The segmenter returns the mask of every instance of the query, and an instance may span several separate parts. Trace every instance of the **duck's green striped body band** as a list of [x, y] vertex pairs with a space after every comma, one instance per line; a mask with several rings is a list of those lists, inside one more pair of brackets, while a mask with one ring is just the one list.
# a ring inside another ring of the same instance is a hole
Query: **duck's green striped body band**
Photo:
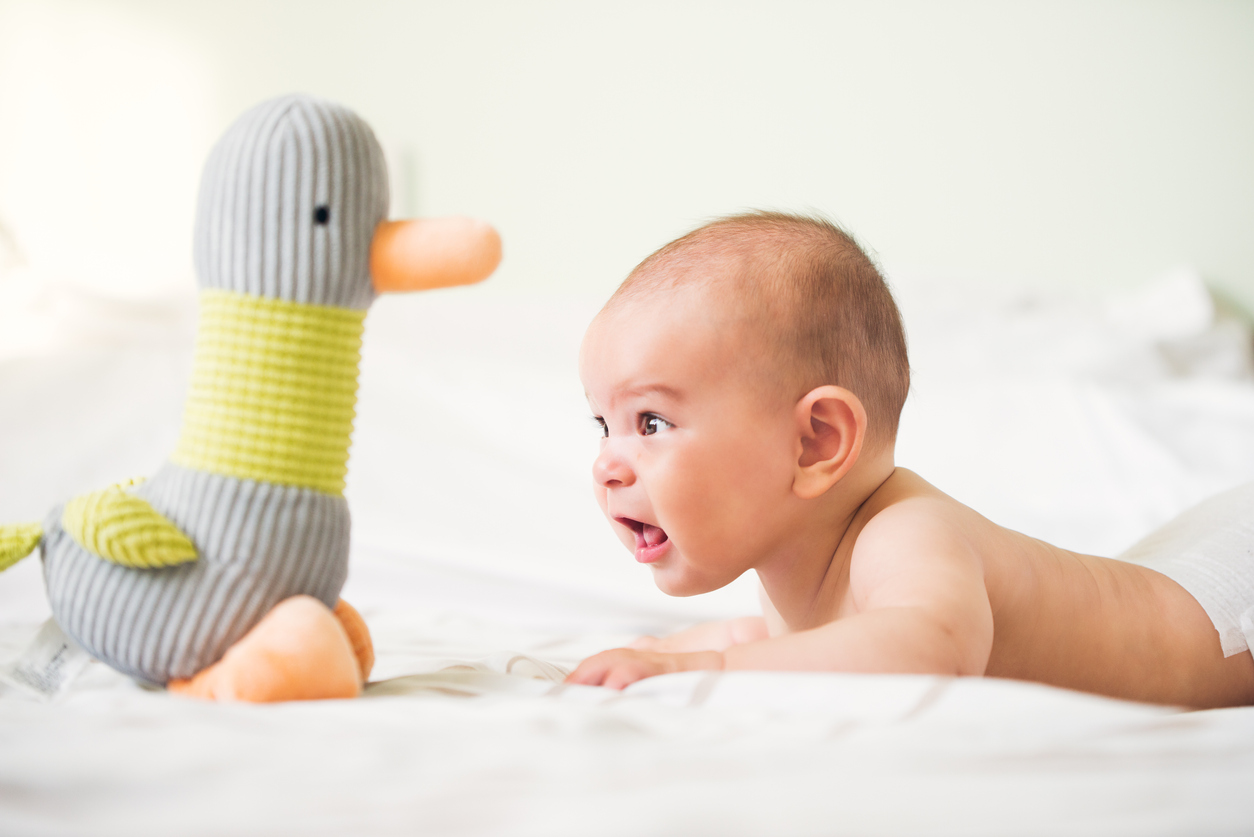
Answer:
[[300, 303], [208, 288], [201, 293], [201, 309], [191, 385], [183, 419], [182, 433], [171, 461], [178, 465], [221, 475], [312, 489], [337, 496], [343, 493], [355, 409], [358, 369], [365, 311]]

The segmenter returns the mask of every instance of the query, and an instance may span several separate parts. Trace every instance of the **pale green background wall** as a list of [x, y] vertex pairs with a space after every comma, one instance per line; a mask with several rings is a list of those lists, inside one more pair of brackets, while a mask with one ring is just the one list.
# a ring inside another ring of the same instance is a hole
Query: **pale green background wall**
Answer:
[[637, 259], [701, 219], [747, 207], [824, 210], [850, 227], [890, 265], [1003, 281], [1117, 287], [1143, 281], [1180, 262], [1196, 265], [1210, 283], [1254, 308], [1254, 2], [727, 2], [164, 2], [0, 2], [0, 214], [32, 269], [112, 293], [143, 295], [189, 282], [191, 209], [200, 162], [214, 138], [238, 112], [259, 99], [296, 89], [341, 100], [367, 116], [401, 165], [402, 202], [423, 213], [475, 213], [496, 222], [505, 237], [508, 261], [484, 293], [607, 293]]

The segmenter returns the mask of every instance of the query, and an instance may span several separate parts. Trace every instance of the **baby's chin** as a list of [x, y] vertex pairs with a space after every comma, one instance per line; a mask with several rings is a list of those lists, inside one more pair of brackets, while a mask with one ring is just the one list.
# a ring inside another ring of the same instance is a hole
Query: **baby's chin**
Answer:
[[711, 592], [724, 586], [731, 581], [712, 580], [692, 572], [674, 560], [676, 556], [670, 555], [662, 562], [650, 566], [656, 587], [664, 593], [673, 597], [688, 597]]

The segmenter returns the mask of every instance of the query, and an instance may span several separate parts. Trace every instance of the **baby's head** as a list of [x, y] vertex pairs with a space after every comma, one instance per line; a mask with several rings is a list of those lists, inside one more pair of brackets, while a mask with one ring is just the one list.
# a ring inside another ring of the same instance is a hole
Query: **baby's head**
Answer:
[[824, 519], [859, 493], [869, 493], [890, 467], [898, 418], [909, 387], [909, 369], [899, 312], [875, 265], [849, 236], [827, 221], [775, 213], [754, 213], [717, 220], [663, 247], [637, 266], [589, 327], [581, 354], [581, 374], [590, 404], [606, 435], [593, 469], [597, 497], [620, 539], [653, 569], [659, 588], [675, 596], [711, 591], [770, 561], [785, 560], [794, 539], [819, 535], [832, 521]]

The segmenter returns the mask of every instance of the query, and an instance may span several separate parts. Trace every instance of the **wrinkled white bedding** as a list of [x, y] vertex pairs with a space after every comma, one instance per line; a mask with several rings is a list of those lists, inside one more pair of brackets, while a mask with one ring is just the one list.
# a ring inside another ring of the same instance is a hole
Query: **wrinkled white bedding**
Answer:
[[[1007, 681], [807, 674], [683, 674], [643, 681], [620, 695], [520, 676], [539, 672], [512, 654], [494, 653], [478, 670], [461, 668], [385, 681], [356, 701], [262, 707], [194, 704], [133, 687], [107, 670], [88, 672], [70, 697], [56, 706], [6, 701], [0, 714], [1, 830], [7, 834], [512, 834], [559, 835], [962, 834], [1238, 834], [1254, 820], [1248, 781], [1254, 768], [1254, 713], [1242, 710], [1185, 714]], [[586, 650], [566, 640], [434, 613], [374, 621], [383, 661], [394, 671], [425, 671], [508, 645], [547, 659], [571, 659]]]
[[[382, 300], [369, 318], [349, 492], [356, 527], [348, 598], [371, 624], [379, 657], [373, 684], [358, 701], [260, 707], [204, 705], [145, 690], [94, 663], [55, 704], [0, 691], [0, 834], [893, 834], [1237, 834], [1254, 828], [1254, 709], [1183, 713], [1006, 681], [775, 673], [676, 675], [641, 682], [623, 694], [557, 685], [562, 670], [590, 652], [703, 618], [751, 612], [755, 594], [750, 579], [705, 598], [668, 600], [613, 539], [589, 495], [588, 470], [596, 440], [575, 374], [575, 348], [594, 306], [572, 300], [497, 300], [467, 292]], [[926, 282], [900, 282], [916, 376], [897, 459], [992, 519], [1071, 548], [1111, 555], [1205, 495], [1254, 479], [1254, 396], [1248, 331], [1218, 317], [1196, 279], [1184, 273], [1114, 300], [989, 295]], [[173, 444], [191, 346], [186, 311], [98, 304], [65, 294], [21, 313], [34, 352], [11, 344], [0, 358], [0, 521], [34, 519], [67, 495], [152, 470]], [[47, 613], [36, 560], [0, 574], [0, 662], [16, 657]], [[0, 304], [0, 321], [19, 309]]]

